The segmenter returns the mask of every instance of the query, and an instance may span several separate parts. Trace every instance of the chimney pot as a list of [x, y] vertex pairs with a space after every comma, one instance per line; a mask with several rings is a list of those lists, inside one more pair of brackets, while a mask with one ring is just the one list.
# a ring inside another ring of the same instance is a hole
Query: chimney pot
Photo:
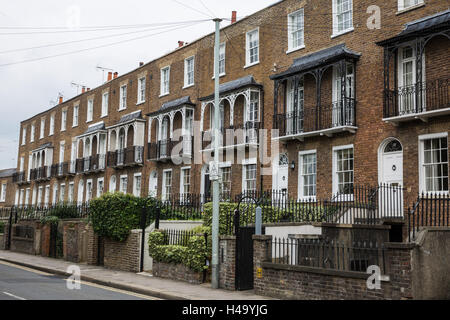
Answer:
[[111, 81], [112, 79], [112, 72], [108, 72], [108, 76], [107, 81]]
[[178, 41], [179, 48], [184, 46], [184, 41]]
[[83, 85], [82, 89], [82, 93], [85, 93], [86, 91], [86, 89]]
[[59, 96], [59, 104], [62, 104], [63, 102], [63, 96]]
[[114, 74], [114, 78], [115, 80], [118, 76], [118, 72], [115, 72]]
[[232, 11], [232, 13], [231, 24], [232, 24], [236, 23], [237, 19], [237, 11]]

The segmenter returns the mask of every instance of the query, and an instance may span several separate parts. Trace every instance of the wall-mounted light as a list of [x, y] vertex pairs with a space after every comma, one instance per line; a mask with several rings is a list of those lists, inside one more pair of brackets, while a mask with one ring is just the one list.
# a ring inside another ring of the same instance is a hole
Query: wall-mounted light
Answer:
[[295, 161], [293, 160], [290, 166], [291, 169], [294, 170], [295, 170]]

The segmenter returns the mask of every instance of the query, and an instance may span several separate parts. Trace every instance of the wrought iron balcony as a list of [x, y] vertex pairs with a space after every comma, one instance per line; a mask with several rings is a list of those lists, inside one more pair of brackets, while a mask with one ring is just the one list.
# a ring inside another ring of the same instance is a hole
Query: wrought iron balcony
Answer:
[[[104, 154], [96, 154], [98, 155], [83, 158], [79, 159], [77, 159], [76, 164], [76, 172], [79, 174], [87, 174], [99, 172], [105, 170], [106, 166], [106, 155]], [[73, 165], [71, 165], [72, 170], [73, 169]]]
[[[232, 126], [227, 128], [223, 128], [219, 131], [221, 132], [219, 144], [219, 148], [231, 148], [237, 146], [245, 145], [258, 144], [259, 142], [259, 131], [261, 128], [261, 123], [253, 121], [248, 121], [244, 123]], [[214, 140], [213, 136], [214, 132], [210, 130], [203, 132], [202, 141], [202, 150], [209, 150], [214, 148]]]
[[14, 173], [12, 179], [13, 179], [13, 183], [22, 184], [27, 183], [26, 176], [25, 172], [16, 172], [18, 173]]
[[429, 117], [447, 114], [450, 114], [450, 105], [449, 78], [444, 78], [431, 81], [422, 82], [409, 86], [400, 87], [396, 90], [385, 90], [384, 95], [384, 109], [383, 116], [386, 121], [402, 121], [413, 120], [419, 118], [424, 120]]
[[108, 152], [108, 167], [118, 168], [143, 165], [143, 154], [144, 148], [141, 146], [135, 146], [133, 147], [129, 147], [124, 149], [118, 150], [112, 152]]
[[30, 170], [30, 180], [37, 181], [41, 181], [50, 180], [51, 178], [51, 167], [47, 166], [46, 166]]
[[[148, 143], [148, 160], [155, 161], [159, 161], [164, 162], [170, 160], [174, 156], [192, 158], [193, 156], [194, 144], [194, 140], [192, 136], [183, 136], [180, 141], [166, 140], [159, 141], [155, 143]], [[177, 147], [178, 154], [174, 154], [174, 153]]]
[[344, 130], [351, 131], [356, 129], [356, 118], [355, 114], [356, 102], [353, 98], [345, 98], [340, 101], [332, 103], [330, 106], [322, 106], [314, 108], [307, 108], [294, 112], [290, 112], [283, 114], [278, 114], [274, 116], [274, 129], [279, 129], [279, 137], [302, 137], [318, 135], [330, 135], [336, 132]]

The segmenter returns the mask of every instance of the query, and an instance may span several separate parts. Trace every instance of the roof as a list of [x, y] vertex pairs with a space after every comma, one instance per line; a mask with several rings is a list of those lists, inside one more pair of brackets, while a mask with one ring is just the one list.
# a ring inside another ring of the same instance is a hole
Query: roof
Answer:
[[89, 127], [87, 131], [82, 135], [85, 135], [91, 133], [96, 132], [100, 130], [104, 130], [105, 129], [105, 125], [102, 121], [101, 123], [95, 124]]
[[295, 59], [293, 63], [289, 69], [281, 73], [270, 77], [273, 80], [282, 78], [301, 72], [305, 72], [312, 69], [335, 61], [339, 59], [347, 57], [349, 58], [358, 59], [361, 55], [361, 54], [351, 50], [346, 47], [345, 44], [340, 44], [314, 53], [313, 53], [297, 59]]
[[141, 119], [142, 119], [142, 111], [141, 110], [125, 115], [121, 118], [117, 124], [117, 125], [129, 122], [134, 120]]
[[383, 46], [390, 44], [397, 41], [405, 41], [412, 38], [425, 33], [438, 31], [442, 29], [448, 29], [450, 26], [450, 8], [448, 10], [426, 17], [410, 22], [405, 25], [405, 29], [395, 37], [384, 40], [377, 43], [378, 45]]
[[162, 105], [160, 109], [156, 112], [150, 113], [146, 115], [149, 116], [153, 116], [159, 114], [165, 113], [178, 108], [182, 106], [188, 105], [195, 106], [195, 104], [191, 102], [190, 96], [186, 96], [184, 97], [170, 101]]
[[[244, 77], [225, 83], [221, 84], [219, 88], [219, 94], [222, 95], [226, 93], [250, 86], [255, 86], [262, 87], [262, 85], [256, 82], [253, 76], [254, 75], [249, 75]], [[208, 100], [214, 98], [214, 94], [201, 98], [198, 100]]]
[[16, 172], [16, 168], [13, 168], [9, 169], [4, 169], [0, 170], [0, 178], [10, 177], [14, 175]]

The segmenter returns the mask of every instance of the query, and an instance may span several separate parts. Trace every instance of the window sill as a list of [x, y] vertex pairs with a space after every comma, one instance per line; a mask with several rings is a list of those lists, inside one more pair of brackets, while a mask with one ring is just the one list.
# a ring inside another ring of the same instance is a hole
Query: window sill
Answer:
[[259, 61], [249, 64], [245, 65], [244, 68], [245, 69], [246, 69], [259, 64], [261, 62]]
[[340, 36], [354, 31], [354, 27], [352, 27], [350, 28], [345, 30], [334, 34], [331, 37], [332, 39]]
[[171, 93], [167, 93], [159, 95], [159, 98], [161, 98], [169, 95]]
[[146, 101], [145, 100], [137, 103], [136, 102], [136, 106], [138, 106], [144, 104]]
[[396, 15], [400, 15], [407, 12], [412, 11], [414, 10], [422, 7], [426, 5], [425, 4], [424, 2], [407, 8], [401, 9], [403, 10], [398, 10], [396, 13]]
[[309, 202], [313, 203], [317, 201], [316, 197], [315, 196], [311, 196], [307, 197], [305, 196], [302, 196], [298, 197], [298, 200], [302, 202]]
[[185, 86], [181, 89], [185, 90], [183, 89], [187, 89], [195, 86], [195, 84], [192, 84], [190, 85]]
[[431, 199], [429, 200], [436, 198], [434, 197], [447, 196], [449, 195], [449, 191], [426, 191], [422, 190], [421, 193], [420, 198], [423, 199]]
[[302, 46], [295, 48], [289, 49], [287, 52], [286, 50], [286, 54], [289, 54], [300, 50], [305, 48], [305, 45], [302, 45]]
[[121, 112], [127, 109], [126, 107], [124, 108], [120, 108], [119, 107], [118, 112]]
[[100, 118], [102, 119], [108, 117], [107, 113], [106, 115], [102, 115]]
[[[221, 73], [223, 74], [219, 74], [219, 78], [223, 78], [222, 77], [226, 76], [226, 73]], [[212, 78], [214, 81], [215, 77], [215, 76], [213, 76]]]

